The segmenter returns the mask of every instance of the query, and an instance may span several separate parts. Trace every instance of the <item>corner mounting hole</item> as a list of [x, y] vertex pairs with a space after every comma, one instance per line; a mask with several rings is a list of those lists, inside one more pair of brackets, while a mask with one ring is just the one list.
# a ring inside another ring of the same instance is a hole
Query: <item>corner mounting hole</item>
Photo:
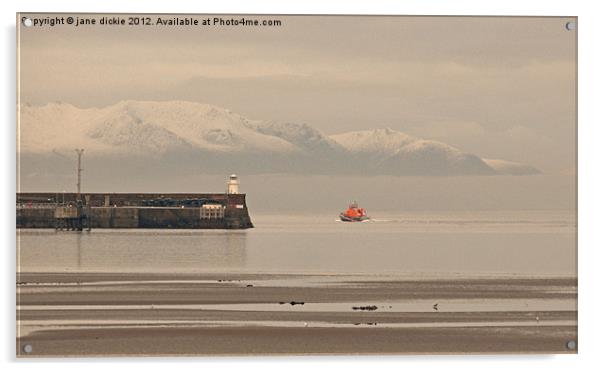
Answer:
[[33, 349], [32, 345], [28, 344], [27, 344], [23, 346], [23, 351], [26, 353], [30, 353], [34, 350]]
[[567, 349], [571, 350], [575, 350], [576, 348], [576, 342], [573, 340], [571, 340], [566, 343], [566, 345]]
[[575, 30], [576, 28], [576, 23], [572, 21], [570, 21], [565, 24], [565, 28], [569, 31]]
[[22, 22], [25, 27], [31, 27], [33, 25], [33, 21], [29, 18], [27, 18], [27, 17], [23, 19]]

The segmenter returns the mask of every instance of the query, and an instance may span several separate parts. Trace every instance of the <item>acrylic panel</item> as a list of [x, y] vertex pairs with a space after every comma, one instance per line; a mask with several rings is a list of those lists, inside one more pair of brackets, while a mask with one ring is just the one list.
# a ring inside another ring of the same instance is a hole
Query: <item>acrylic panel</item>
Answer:
[[568, 17], [403, 16], [17, 13], [17, 183], [16, 206], [17, 260], [17, 355], [21, 357], [335, 354], [440, 354], [577, 353], [576, 85], [577, 18]]

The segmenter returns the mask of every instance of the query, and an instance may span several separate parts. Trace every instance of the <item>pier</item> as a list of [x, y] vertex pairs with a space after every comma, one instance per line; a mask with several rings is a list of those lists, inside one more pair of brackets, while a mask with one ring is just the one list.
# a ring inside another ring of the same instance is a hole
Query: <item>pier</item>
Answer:
[[[88, 228], [137, 228], [208, 229], [245, 229], [253, 227], [246, 205], [246, 194], [214, 193], [207, 194], [179, 193], [95, 193], [82, 194], [82, 200], [78, 200], [78, 193], [17, 193], [16, 228], [52, 228], [74, 230], [82, 230]], [[81, 206], [76, 205], [81, 201]]]
[[57, 230], [70, 230], [81, 231], [85, 229], [102, 228], [211, 229], [242, 229], [253, 228], [246, 204], [246, 195], [239, 193], [240, 182], [235, 174], [230, 175], [226, 183], [225, 193], [82, 193], [82, 156], [85, 149], [74, 149], [77, 155], [76, 192], [44, 192], [16, 193], [16, 228], [53, 228]]

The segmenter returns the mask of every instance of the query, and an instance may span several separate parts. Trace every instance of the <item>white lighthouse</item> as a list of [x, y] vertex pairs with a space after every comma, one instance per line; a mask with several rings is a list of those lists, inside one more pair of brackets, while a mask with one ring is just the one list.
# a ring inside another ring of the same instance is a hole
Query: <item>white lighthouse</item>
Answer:
[[230, 194], [238, 194], [239, 192], [239, 182], [238, 178], [236, 174], [231, 174], [227, 183], [227, 193]]

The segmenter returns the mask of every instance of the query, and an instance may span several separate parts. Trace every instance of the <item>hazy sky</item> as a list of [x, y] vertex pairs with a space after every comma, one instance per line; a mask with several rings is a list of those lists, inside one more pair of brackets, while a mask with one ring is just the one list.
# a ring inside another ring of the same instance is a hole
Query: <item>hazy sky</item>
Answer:
[[67, 26], [20, 28], [21, 102], [34, 104], [61, 101], [84, 107], [108, 105], [123, 100], [191, 100], [219, 105], [253, 119], [278, 120], [308, 123], [328, 134], [380, 127], [389, 127], [422, 137], [440, 140], [486, 158], [503, 158], [533, 165], [546, 172], [563, 173], [574, 171], [575, 111], [575, 65], [576, 31], [566, 31], [567, 18], [435, 17], [290, 17], [270, 16], [261, 18], [280, 19], [284, 25], [272, 28], [216, 27], [149, 27]]

